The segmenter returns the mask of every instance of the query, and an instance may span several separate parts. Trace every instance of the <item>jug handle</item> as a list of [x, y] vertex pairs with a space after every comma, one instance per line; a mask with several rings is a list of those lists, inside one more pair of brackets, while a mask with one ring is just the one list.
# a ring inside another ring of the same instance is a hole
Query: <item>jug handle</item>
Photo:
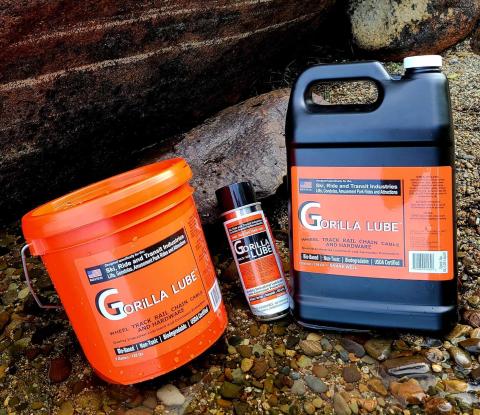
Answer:
[[[306, 96], [307, 92], [315, 82], [322, 81], [370, 80], [376, 83], [379, 90], [379, 102], [383, 101], [383, 83], [393, 80], [388, 73], [378, 61], [369, 61], [347, 64], [336, 64], [332, 65], [328, 64], [313, 66], [302, 73], [297, 80], [292, 92], [293, 104], [293, 108], [300, 108], [307, 112], [314, 105], [317, 109], [323, 106], [314, 104], [312, 100]], [[330, 108], [333, 106], [325, 106]]]
[[62, 309], [62, 307], [58, 305], [50, 304], [43, 304], [34, 289], [31, 280], [29, 276], [26, 260], [26, 252], [29, 248], [29, 244], [25, 244], [21, 250], [21, 257], [23, 269], [27, 286], [28, 286], [29, 290], [37, 304], [40, 308], [45, 309]]

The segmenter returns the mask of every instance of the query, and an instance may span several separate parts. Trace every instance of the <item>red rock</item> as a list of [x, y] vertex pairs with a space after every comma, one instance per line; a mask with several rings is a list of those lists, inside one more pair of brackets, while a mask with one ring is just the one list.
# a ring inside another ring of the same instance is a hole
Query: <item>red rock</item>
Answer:
[[70, 360], [66, 357], [59, 357], [51, 360], [50, 363], [48, 375], [51, 382], [54, 383], [59, 383], [65, 381], [69, 376], [72, 370], [72, 366]]

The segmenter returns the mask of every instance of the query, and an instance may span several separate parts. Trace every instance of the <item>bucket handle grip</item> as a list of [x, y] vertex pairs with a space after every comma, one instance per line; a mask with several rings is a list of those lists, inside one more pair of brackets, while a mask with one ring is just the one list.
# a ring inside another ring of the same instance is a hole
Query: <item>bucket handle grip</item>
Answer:
[[37, 304], [40, 308], [45, 309], [62, 309], [62, 307], [58, 305], [50, 304], [43, 304], [34, 289], [31, 280], [29, 276], [26, 260], [26, 252], [29, 248], [29, 244], [25, 244], [21, 250], [21, 257], [23, 269], [27, 286], [28, 286], [29, 290]]

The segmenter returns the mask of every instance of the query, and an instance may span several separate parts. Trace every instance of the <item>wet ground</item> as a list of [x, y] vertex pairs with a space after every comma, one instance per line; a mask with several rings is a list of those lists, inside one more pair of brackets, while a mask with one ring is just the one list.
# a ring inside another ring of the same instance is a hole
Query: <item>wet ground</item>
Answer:
[[[258, 324], [248, 310], [236, 276], [235, 267], [224, 253], [213, 252], [228, 311], [230, 322], [224, 337], [204, 355], [178, 371], [143, 384], [128, 387], [109, 385], [97, 378], [86, 361], [64, 314], [60, 311], [41, 311], [35, 304], [24, 283], [19, 252], [23, 243], [18, 222], [0, 231], [0, 414], [181, 414], [336, 414], [340, 415], [363, 414], [480, 414], [480, 286], [480, 174], [480, 56], [474, 55], [466, 42], [444, 54], [446, 74], [450, 80], [457, 147], [457, 186], [459, 279], [461, 323], [449, 335], [439, 339], [403, 334], [389, 336], [337, 334], [307, 331], [288, 319], [272, 324]], [[269, 208], [287, 272], [285, 202], [279, 199]], [[34, 258], [29, 261], [30, 272], [45, 300], [58, 301], [50, 281], [38, 260]], [[397, 64], [388, 64], [389, 71], [395, 72], [401, 70]]]

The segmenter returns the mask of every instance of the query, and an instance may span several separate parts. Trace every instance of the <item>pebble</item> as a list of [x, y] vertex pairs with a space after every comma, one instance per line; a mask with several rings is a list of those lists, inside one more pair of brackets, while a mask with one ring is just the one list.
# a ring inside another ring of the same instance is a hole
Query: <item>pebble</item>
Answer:
[[471, 376], [473, 380], [478, 381], [480, 380], [480, 367], [473, 369], [470, 373]]
[[398, 377], [415, 375], [428, 373], [430, 371], [430, 367], [427, 361], [423, 356], [417, 355], [412, 355], [393, 359], [389, 359], [382, 363], [382, 367], [390, 374]]
[[72, 370], [72, 366], [70, 360], [66, 357], [59, 357], [51, 360], [49, 366], [48, 377], [52, 383], [59, 383], [65, 381], [70, 375]]
[[468, 388], [468, 384], [465, 382], [460, 380], [454, 379], [450, 379], [452, 380], [444, 380], [443, 383], [445, 386], [446, 393], [447, 392], [453, 393], [466, 392]]
[[382, 379], [376, 378], [371, 378], [367, 383], [369, 389], [383, 396], [387, 396], [388, 392], [385, 386], [381, 380]]
[[303, 368], [310, 367], [312, 364], [312, 359], [304, 355], [301, 355], [297, 361], [297, 363], [298, 367]]
[[317, 333], [309, 333], [306, 338], [306, 340], [313, 341], [321, 342], [319, 341], [321, 341], [323, 337]]
[[433, 372], [438, 373], [442, 372], [442, 366], [439, 364], [432, 364], [431, 367]]
[[254, 344], [252, 348], [252, 354], [258, 357], [263, 355], [265, 350], [264, 349], [260, 344]]
[[249, 345], [238, 345], [236, 348], [241, 357], [246, 358], [250, 358], [252, 355], [252, 347]]
[[224, 381], [221, 386], [219, 392], [222, 397], [226, 399], [235, 399], [240, 397], [242, 390], [242, 386], [226, 381]]
[[318, 364], [317, 364], [313, 366], [312, 370], [313, 374], [319, 378], [326, 378], [329, 373], [329, 371], [326, 366]]
[[475, 328], [469, 333], [471, 334], [469, 334], [471, 338], [480, 338], [480, 328]]
[[312, 403], [317, 409], [322, 407], [324, 405], [324, 401], [320, 398], [315, 398], [312, 402]]
[[436, 348], [429, 348], [425, 353], [425, 357], [431, 362], [436, 363], [440, 363], [445, 360], [443, 353], [440, 349]]
[[425, 400], [426, 396], [417, 380], [413, 379], [409, 379], [408, 381], [404, 382], [399, 382], [393, 381], [390, 385], [390, 389], [393, 395], [402, 403], [415, 404], [420, 404]]
[[323, 350], [321, 345], [319, 341], [313, 340], [303, 340], [299, 343], [300, 347], [306, 356], [316, 356], [321, 354]]
[[305, 394], [306, 392], [305, 383], [301, 380], [295, 380], [291, 388], [291, 393], [295, 394], [300, 396]]
[[470, 326], [461, 324], [457, 324], [452, 330], [446, 337], [447, 340], [453, 340], [460, 337], [467, 335], [472, 329]]
[[372, 357], [380, 361], [386, 360], [390, 356], [391, 352], [391, 345], [392, 341], [387, 339], [375, 338], [377, 339], [371, 339], [367, 341], [364, 345], [366, 352]]
[[476, 328], [480, 327], [480, 310], [465, 310], [463, 314], [463, 317], [466, 323], [474, 328]]
[[297, 344], [298, 344], [300, 340], [298, 336], [289, 335], [286, 339], [286, 345], [287, 349], [294, 349]]
[[425, 402], [424, 409], [426, 415], [454, 415], [454, 410], [452, 404], [445, 399], [441, 397], [432, 397]]
[[252, 359], [248, 358], [243, 358], [241, 362], [241, 370], [246, 373], [247, 372], [253, 367], [254, 362]]
[[316, 407], [310, 402], [306, 402], [304, 405], [304, 411], [309, 415], [313, 415], [315, 413], [316, 409]]
[[283, 336], [286, 332], [286, 327], [279, 325], [274, 325], [272, 330], [275, 335], [279, 336]]
[[340, 342], [344, 349], [352, 353], [356, 356], [360, 358], [361, 358], [366, 355], [364, 354], [366, 353], [364, 347], [360, 344], [350, 339], [346, 338], [342, 338]]
[[366, 410], [368, 412], [372, 412], [376, 409], [377, 405], [377, 402], [373, 399], [362, 399], [360, 402], [362, 408]]
[[358, 382], [361, 378], [361, 373], [360, 373], [355, 365], [351, 365], [344, 367], [342, 371], [342, 375], [344, 379], [347, 383], [351, 383]]
[[340, 393], [336, 393], [333, 397], [333, 402], [334, 410], [336, 415], [350, 415], [352, 414], [352, 410], [350, 408], [348, 404]]
[[[156, 395], [158, 399], [162, 403], [167, 406], [182, 406], [185, 402], [185, 398], [184, 396], [175, 385], [171, 384], [166, 384], [157, 390]], [[227, 381], [223, 383], [228, 383]], [[233, 385], [237, 387], [239, 386]]]
[[64, 401], [60, 406], [59, 410], [57, 414], [60, 415], [73, 415], [74, 413], [74, 407], [72, 402], [70, 401]]
[[263, 358], [259, 359], [256, 359], [253, 366], [251, 370], [252, 371], [252, 375], [257, 379], [263, 378], [268, 370], [269, 368], [268, 362]]
[[458, 347], [454, 346], [452, 346], [448, 351], [450, 355], [458, 365], [466, 369], [471, 368], [472, 364], [470, 356], [468, 353]]
[[257, 324], [254, 323], [249, 326], [249, 334], [254, 338], [258, 337], [260, 334], [260, 330]]
[[10, 320], [10, 315], [7, 311], [3, 311], [1, 312], [0, 313], [0, 334], [2, 333], [5, 328], [8, 324]]
[[469, 352], [477, 354], [480, 353], [480, 338], [469, 338], [460, 342], [457, 344]]
[[306, 377], [305, 375], [305, 380], [309, 388], [313, 390], [314, 392], [319, 393], [323, 393], [327, 391], [328, 389], [327, 385], [320, 379], [315, 376], [311, 375], [307, 375]]
[[274, 353], [279, 356], [285, 356], [286, 350], [285, 344], [282, 342], [283, 343], [279, 343], [274, 349]]

